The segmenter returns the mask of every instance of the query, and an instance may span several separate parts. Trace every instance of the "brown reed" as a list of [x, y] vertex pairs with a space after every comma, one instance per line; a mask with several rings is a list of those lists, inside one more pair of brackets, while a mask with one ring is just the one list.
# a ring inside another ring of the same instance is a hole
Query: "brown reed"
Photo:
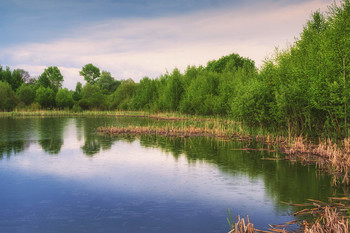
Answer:
[[348, 219], [345, 219], [339, 212], [336, 208], [325, 207], [320, 217], [313, 223], [311, 225], [307, 223], [304, 223], [304, 233], [348, 233], [349, 231], [349, 224]]
[[334, 176], [334, 184], [341, 183], [348, 185], [350, 184], [349, 178], [350, 164], [350, 138], [345, 138], [339, 143], [332, 142], [330, 139], [323, 141], [319, 140], [319, 144], [317, 145], [308, 142], [302, 137], [296, 137], [290, 145], [289, 148], [287, 147], [284, 148], [285, 152], [292, 158], [297, 158], [300, 160], [307, 162], [315, 162], [320, 168], [325, 169]]

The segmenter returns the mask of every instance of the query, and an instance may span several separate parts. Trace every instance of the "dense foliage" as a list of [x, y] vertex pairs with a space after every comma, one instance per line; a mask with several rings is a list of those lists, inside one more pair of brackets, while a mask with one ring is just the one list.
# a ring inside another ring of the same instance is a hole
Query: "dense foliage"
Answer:
[[277, 50], [272, 58], [265, 61], [261, 69], [257, 70], [252, 60], [233, 54], [208, 62], [207, 66], [189, 66], [182, 74], [178, 69], [154, 79], [146, 77], [136, 84], [132, 79], [118, 81], [113, 78], [109, 72], [102, 71], [92, 64], [85, 65], [80, 72], [87, 83], [83, 86], [79, 81], [74, 92], [62, 88], [63, 77], [57, 67], [48, 67], [38, 79], [30, 79], [28, 73], [22, 70], [13, 70], [0, 68], [0, 110], [6, 111], [19, 107], [34, 106], [38, 104], [43, 108], [67, 108], [80, 109], [170, 111], [192, 114], [228, 116], [251, 126], [268, 128], [298, 134], [304, 134], [312, 132], [329, 136], [347, 136], [350, 123], [350, 87], [349, 83], [350, 69], [350, 0], [343, 0], [340, 5], [333, 4], [325, 14], [317, 11], [305, 25], [299, 39], [286, 50]]

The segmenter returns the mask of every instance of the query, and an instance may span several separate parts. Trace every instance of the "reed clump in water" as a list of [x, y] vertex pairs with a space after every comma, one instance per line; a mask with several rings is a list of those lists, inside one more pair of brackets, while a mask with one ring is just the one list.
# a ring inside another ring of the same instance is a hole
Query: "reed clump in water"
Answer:
[[252, 223], [250, 223], [248, 215], [246, 221], [245, 219], [240, 217], [241, 216], [237, 216], [238, 219], [236, 223], [232, 223], [232, 230], [228, 233], [253, 233], [257, 231]]
[[346, 219], [334, 208], [326, 207], [322, 213], [322, 214], [315, 222], [310, 225], [309, 224], [305, 224], [305, 226], [304, 233], [347, 233], [349, 232], [348, 219]]
[[157, 135], [166, 136], [187, 137], [200, 136], [221, 137], [228, 137], [229, 135], [225, 133], [214, 128], [208, 128], [192, 127], [188, 126], [180, 128], [176, 127], [154, 127], [150, 126], [136, 127], [129, 126], [127, 127], [102, 127], [98, 128], [98, 132], [103, 133], [107, 133], [111, 135], [120, 134], [142, 134]]
[[350, 183], [349, 179], [350, 161], [350, 138], [346, 138], [339, 143], [333, 143], [330, 139], [323, 141], [320, 140], [318, 145], [306, 142], [302, 137], [296, 137], [290, 145], [291, 146], [285, 148], [285, 152], [289, 155], [290, 159], [294, 157], [300, 160], [308, 162], [315, 162], [319, 167], [323, 169], [327, 169], [330, 173], [334, 175], [334, 182], [335, 184], [339, 182], [349, 185]]
[[261, 230], [254, 228], [254, 224], [250, 222], [248, 215], [246, 219], [246, 220], [238, 215], [236, 218], [237, 220], [237, 222], [232, 222], [230, 223], [231, 229], [232, 230], [227, 233], [254, 233], [258, 232], [265, 233], [275, 233], [277, 232], [282, 233], [286, 233], [289, 232], [284, 229], [277, 228], [273, 226], [269, 226], [271, 227], [270, 230], [267, 231]]
[[330, 203], [325, 203], [317, 200], [309, 199], [308, 200], [313, 207], [311, 208], [304, 209], [294, 214], [295, 216], [306, 215], [313, 216], [315, 217], [313, 221], [309, 222], [305, 220], [300, 224], [303, 228], [304, 233], [349, 233], [349, 218], [348, 209], [350, 208], [349, 204], [350, 198], [346, 197], [330, 197]]
[[[309, 208], [304, 209], [293, 214], [296, 216], [309, 216], [313, 217], [311, 222], [304, 220], [294, 221], [288, 222], [284, 224], [278, 225], [270, 225], [271, 228], [269, 230], [265, 231], [254, 228], [254, 224], [249, 221], [249, 217], [247, 215], [247, 220], [239, 218], [240, 216], [237, 217], [237, 222], [232, 221], [228, 223], [230, 223], [231, 231], [228, 233], [252, 233], [258, 232], [273, 233], [278, 232], [283, 233], [292, 232], [286, 230], [290, 225], [298, 223], [300, 227], [299, 229], [295, 230], [295, 232], [313, 233], [349, 233], [349, 213], [348, 215], [349, 204], [344, 203], [343, 201], [350, 201], [350, 198], [346, 197], [341, 198], [335, 197], [330, 198], [331, 203], [325, 203], [317, 200], [307, 199], [311, 203], [301, 204], [288, 204], [294, 206], [308, 206]], [[287, 204], [289, 203], [281, 202]]]

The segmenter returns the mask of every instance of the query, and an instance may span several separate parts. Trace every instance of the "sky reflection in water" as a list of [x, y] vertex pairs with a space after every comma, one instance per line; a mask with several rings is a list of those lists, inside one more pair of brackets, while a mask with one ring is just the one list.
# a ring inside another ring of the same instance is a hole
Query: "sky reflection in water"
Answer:
[[210, 139], [201, 138], [185, 139], [146, 137], [137, 138], [133, 137], [110, 138], [96, 134], [96, 128], [107, 123], [125, 124], [129, 119], [97, 118], [31, 118], [27, 119], [0, 119], [0, 148], [4, 157], [0, 162], [0, 184], [2, 188], [0, 192], [0, 232], [176, 232], [228, 232], [227, 207], [235, 215], [248, 215], [259, 228], [266, 228], [267, 224], [281, 223], [292, 220], [291, 210], [279, 204], [279, 200], [296, 202], [311, 198], [324, 199], [331, 195], [329, 185], [330, 178], [326, 176], [317, 177], [313, 167], [304, 167], [283, 162], [260, 161], [261, 154], [253, 154], [234, 150], [240, 143], [225, 143]]

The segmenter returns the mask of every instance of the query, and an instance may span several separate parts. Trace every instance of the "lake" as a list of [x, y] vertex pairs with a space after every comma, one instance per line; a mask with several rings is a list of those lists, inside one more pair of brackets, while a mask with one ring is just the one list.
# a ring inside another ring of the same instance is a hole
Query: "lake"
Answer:
[[247, 215], [258, 229], [268, 229], [268, 224], [280, 224], [294, 219], [293, 212], [299, 209], [280, 202], [303, 203], [309, 198], [326, 201], [329, 196], [340, 194], [344, 191], [331, 187], [331, 177], [321, 173], [312, 165], [307, 166], [282, 160], [274, 161], [260, 159], [272, 155], [265, 151], [244, 151], [236, 150], [245, 146], [258, 147], [255, 142], [224, 141], [219, 139], [202, 137], [192, 138], [177, 138], [150, 136], [119, 136], [113, 137], [97, 134], [97, 127], [109, 125], [146, 125], [155, 120], [141, 118], [85, 117], [70, 118], [66, 117], [28, 117], [24, 118], [0, 118], [0, 233], [71, 233], [89, 232], [93, 233], [130, 232], [229, 232], [229, 226], [226, 219], [228, 208], [234, 217]]

